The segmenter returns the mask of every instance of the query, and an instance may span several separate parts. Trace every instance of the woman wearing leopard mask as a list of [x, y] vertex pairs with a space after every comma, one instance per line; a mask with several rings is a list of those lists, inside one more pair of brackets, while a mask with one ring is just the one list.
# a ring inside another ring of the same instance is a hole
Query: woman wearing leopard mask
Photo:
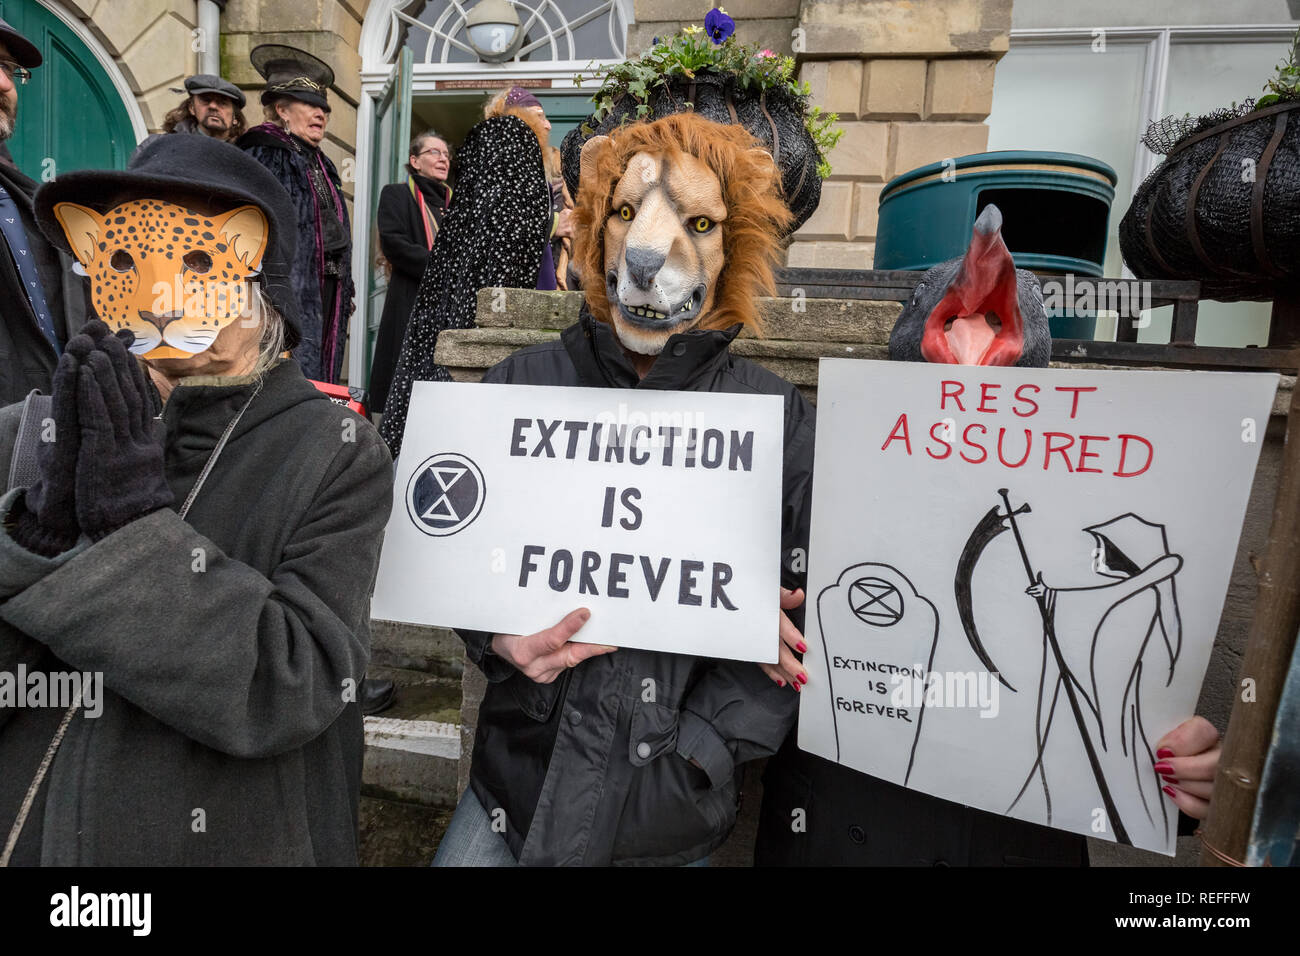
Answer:
[[0, 864], [355, 864], [363, 737], [356, 692], [369, 658], [368, 597], [391, 500], [391, 460], [371, 424], [317, 391], [282, 353], [300, 339], [301, 322], [290, 279], [295, 245], [294, 207], [268, 171], [236, 147], [200, 137], [163, 137], [136, 156], [127, 170], [72, 172], [43, 187], [35, 199], [39, 222], [50, 240], [79, 260], [97, 316], [63, 350], [45, 406], [38, 396], [0, 412], [0, 475], [10, 476], [0, 510], [0, 673], [39, 675], [50, 695], [0, 707]]

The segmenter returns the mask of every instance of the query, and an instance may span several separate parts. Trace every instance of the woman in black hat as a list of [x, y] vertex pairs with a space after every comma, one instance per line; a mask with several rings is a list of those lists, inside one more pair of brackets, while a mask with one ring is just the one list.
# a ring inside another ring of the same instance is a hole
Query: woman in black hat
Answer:
[[[295, 251], [294, 208], [269, 173], [239, 149], [203, 136], [166, 136], [146, 146], [125, 171], [73, 171], [44, 186], [35, 199], [42, 230], [84, 268], [98, 319], [69, 341], [55, 373], [51, 406], [14, 405], [0, 412], [0, 475], [22, 474], [0, 501], [0, 671], [81, 690], [36, 706], [0, 707], [0, 863], [41, 865], [244, 864], [355, 864], [363, 738], [357, 692], [369, 655], [369, 593], [392, 496], [392, 462], [372, 425], [315, 389], [281, 352], [298, 339], [300, 320], [290, 273]], [[52, 421], [54, 441], [18, 437], [24, 422]]]
[[308, 379], [331, 383], [339, 382], [350, 317], [354, 307], [350, 228], [340, 177], [333, 163], [321, 150], [330, 111], [326, 92], [335, 79], [329, 66], [304, 51], [278, 44], [263, 44], [253, 49], [249, 58], [268, 83], [261, 96], [266, 121], [243, 135], [236, 144], [268, 169], [288, 194], [297, 211], [298, 252], [294, 264], [294, 285], [303, 318], [302, 342], [293, 352]]

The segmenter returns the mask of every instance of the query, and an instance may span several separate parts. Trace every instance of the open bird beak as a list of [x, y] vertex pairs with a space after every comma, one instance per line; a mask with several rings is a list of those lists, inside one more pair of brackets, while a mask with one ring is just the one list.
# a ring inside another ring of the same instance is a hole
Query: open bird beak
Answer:
[[927, 318], [921, 344], [921, 352], [926, 361], [934, 363], [997, 366], [1014, 366], [1024, 349], [1023, 320], [1019, 309], [1017, 282], [1014, 262], [1001, 235], [1002, 216], [996, 206], [988, 205], [976, 220], [970, 244], [962, 262], [940, 301]]

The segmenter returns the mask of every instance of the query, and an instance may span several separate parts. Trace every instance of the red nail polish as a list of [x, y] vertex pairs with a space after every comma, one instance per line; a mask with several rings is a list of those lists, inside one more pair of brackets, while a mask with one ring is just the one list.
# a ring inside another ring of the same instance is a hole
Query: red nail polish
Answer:
[[1179, 782], [1175, 776], [1167, 775], [1162, 775], [1162, 779], [1171, 784], [1175, 784]]
[[807, 647], [804, 642], [798, 642], [796, 646], [798, 651], [801, 653], [806, 653]]
[[1165, 794], [1172, 798], [1176, 797], [1176, 794], [1173, 788], [1169, 786], [1165, 786], [1161, 788]]
[[1172, 774], [1175, 772], [1173, 767], [1167, 762], [1162, 761], [1155, 764], [1154, 767], [1155, 771], [1160, 774]]
[[782, 679], [778, 679], [777, 682], [779, 687], [784, 687], [786, 682]]
[[807, 679], [805, 674], [801, 673], [797, 675], [798, 679], [801, 684], [807, 684]]
[[1161, 759], [1170, 758], [1175, 756], [1174, 752], [1168, 748], [1160, 748], [1157, 752], [1157, 757]]

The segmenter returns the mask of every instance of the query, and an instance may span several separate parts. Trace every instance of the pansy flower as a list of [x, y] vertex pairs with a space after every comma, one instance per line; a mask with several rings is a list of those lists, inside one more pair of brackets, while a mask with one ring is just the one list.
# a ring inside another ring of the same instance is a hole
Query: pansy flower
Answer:
[[720, 45], [735, 32], [735, 21], [727, 14], [723, 8], [719, 7], [709, 11], [705, 18], [705, 29], [711, 41], [716, 45]]

